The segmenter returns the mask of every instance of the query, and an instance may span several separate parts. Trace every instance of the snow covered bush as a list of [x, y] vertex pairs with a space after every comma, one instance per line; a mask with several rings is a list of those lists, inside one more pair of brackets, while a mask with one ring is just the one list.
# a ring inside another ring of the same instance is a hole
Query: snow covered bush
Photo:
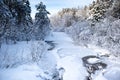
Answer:
[[94, 37], [94, 41], [95, 45], [108, 49], [113, 55], [118, 56], [120, 57], [120, 54], [118, 50], [119, 50], [120, 46], [119, 43], [120, 45], [120, 23], [119, 25], [120, 21], [120, 20], [116, 20], [112, 22], [108, 19], [105, 19], [103, 22], [96, 24], [95, 28], [97, 28], [93, 31], [96, 31], [93, 36]]
[[42, 41], [31, 41], [27, 43], [25, 42], [20, 42], [16, 44], [12, 45], [8, 45], [4, 44], [1, 46], [0, 53], [0, 68], [6, 68], [15, 67], [21, 64], [35, 62], [41, 61], [39, 60], [43, 57], [44, 57], [45, 54], [47, 54], [47, 50], [49, 46], [44, 42]]
[[39, 41], [37, 42], [33, 42], [31, 46], [31, 53], [32, 61], [36, 62], [40, 61], [40, 60], [45, 54], [46, 52], [47, 54], [47, 50], [49, 46], [44, 42], [43, 41]]
[[75, 23], [70, 27], [66, 29], [66, 33], [70, 34], [70, 35], [76, 43], [79, 43], [81, 45], [85, 45], [89, 43], [90, 41], [91, 43], [92, 29], [91, 30], [90, 25], [89, 21], [82, 20], [84, 21], [80, 21], [76, 23]]

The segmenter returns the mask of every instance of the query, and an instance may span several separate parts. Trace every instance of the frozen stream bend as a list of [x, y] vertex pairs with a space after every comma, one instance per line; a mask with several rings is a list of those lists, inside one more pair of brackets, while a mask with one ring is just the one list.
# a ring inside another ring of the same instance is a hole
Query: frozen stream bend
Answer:
[[65, 71], [63, 75], [63, 80], [85, 80], [86, 76], [88, 76], [88, 74], [84, 66], [83, 65], [82, 59], [84, 56], [91, 55], [96, 55], [96, 53], [90, 49], [86, 48], [83, 48], [79, 46], [75, 45], [71, 38], [66, 34], [62, 32], [53, 32], [52, 36], [49, 37], [45, 40], [49, 41], [53, 41], [54, 45], [55, 43], [55, 48], [52, 50], [51, 51], [56, 58], [57, 62], [57, 66], [58, 68], [62, 67], [66, 70]]

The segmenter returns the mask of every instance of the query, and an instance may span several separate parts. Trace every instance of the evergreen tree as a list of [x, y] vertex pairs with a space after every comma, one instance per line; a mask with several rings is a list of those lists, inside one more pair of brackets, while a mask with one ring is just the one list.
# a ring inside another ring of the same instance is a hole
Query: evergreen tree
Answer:
[[[5, 13], [7, 12], [3, 9], [6, 9], [4, 8], [4, 4], [2, 0], [0, 0], [0, 44], [1, 46], [2, 37], [4, 36], [5, 32], [5, 24], [6, 18], [5, 20], [6, 16]], [[3, 10], [4, 10], [4, 11], [3, 12]]]
[[96, 0], [98, 1], [94, 1], [92, 5], [90, 5], [89, 10], [90, 8], [89, 15], [90, 13], [90, 17], [93, 21], [94, 22], [99, 21], [104, 18], [105, 18], [105, 14], [107, 10], [111, 7], [112, 3], [112, 0]]
[[43, 39], [49, 34], [50, 30], [50, 21], [47, 15], [47, 14], [51, 14], [46, 10], [46, 6], [41, 2], [37, 5], [36, 4], [36, 8], [38, 12], [36, 13], [35, 18], [35, 24], [34, 22], [35, 29], [34, 30], [36, 39], [38, 40]]
[[0, 37], [2, 41], [6, 40], [4, 41], [8, 42], [8, 38], [9, 40], [12, 32], [11, 31], [13, 24], [13, 17], [10, 11], [8, 6], [5, 4], [4, 4], [3, 0], [1, 0], [0, 3]]
[[28, 0], [27, 1], [25, 0], [26, 1], [22, 0], [24, 1], [19, 1], [16, 3], [15, 4], [15, 11], [17, 12], [17, 16], [15, 16], [16, 20], [16, 23], [18, 30], [19, 33], [17, 35], [18, 37], [19, 35], [18, 40], [22, 41], [20, 40], [30, 40], [31, 39], [30, 30], [31, 32], [32, 19], [30, 15], [31, 11], [30, 5]]
[[10, 40], [15, 42], [16, 41], [23, 41], [24, 39], [24, 41], [28, 40], [26, 41], [30, 40], [32, 35], [31, 36], [32, 26], [31, 28], [32, 23], [32, 19], [30, 15], [31, 11], [30, 4], [28, 0], [0, 0], [0, 38], [1, 38], [0, 40], [2, 41], [6, 40], [7, 43]]

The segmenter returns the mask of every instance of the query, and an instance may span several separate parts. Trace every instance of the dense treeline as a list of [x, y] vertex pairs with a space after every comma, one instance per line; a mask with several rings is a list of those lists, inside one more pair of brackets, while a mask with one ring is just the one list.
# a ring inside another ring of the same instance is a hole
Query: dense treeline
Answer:
[[54, 15], [50, 18], [51, 20], [51, 24], [52, 22], [53, 29], [57, 29], [57, 31], [59, 27], [59, 29], [64, 31], [64, 27], [70, 27], [72, 24], [81, 20], [81, 18], [84, 19], [88, 17], [88, 14], [86, 14], [88, 10], [87, 6], [84, 8], [78, 8], [80, 7], [76, 8], [63, 8], [62, 11], [59, 11], [58, 14]]
[[[44, 38], [46, 35], [47, 33], [43, 30], [46, 29], [47, 29], [49, 33], [50, 28], [49, 30], [49, 28], [50, 24], [49, 19], [47, 16], [48, 12], [46, 9], [46, 7], [42, 2], [36, 7], [39, 12], [37, 13], [36, 14], [35, 19], [36, 19], [34, 24], [31, 17], [31, 9], [29, 0], [0, 0], [0, 42], [3, 43], [1, 42], [5, 42], [7, 43], [12, 42], [16, 43], [16, 41], [28, 41], [33, 39], [34, 40], [38, 39], [39, 37], [39, 40], [44, 39]], [[45, 18], [41, 18], [41, 16], [43, 17]], [[44, 20], [44, 25], [43, 23]], [[37, 34], [37, 39], [36, 37]], [[43, 35], [44, 33], [45, 35]], [[40, 27], [37, 27], [38, 26]], [[37, 28], [39, 29], [36, 29]]]

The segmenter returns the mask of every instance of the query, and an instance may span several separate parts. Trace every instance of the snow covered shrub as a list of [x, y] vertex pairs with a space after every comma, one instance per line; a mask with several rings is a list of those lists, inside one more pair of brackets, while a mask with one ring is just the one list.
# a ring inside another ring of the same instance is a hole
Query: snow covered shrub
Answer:
[[110, 34], [109, 38], [110, 37], [112, 41], [111, 44], [112, 42], [111, 46], [110, 51], [115, 54], [115, 55], [120, 57], [120, 50], [119, 52], [120, 46], [120, 19], [115, 21], [111, 24], [111, 28], [112, 29], [108, 30], [112, 32], [108, 34]]
[[116, 20], [111, 22], [109, 19], [105, 19], [104, 21], [96, 24], [95, 27], [94, 32], [95, 30], [94, 36], [93, 34], [94, 39], [93, 40], [93, 44], [94, 44], [103, 48], [105, 48], [111, 52], [113, 54], [117, 56], [120, 56], [120, 52], [118, 51], [120, 47], [120, 23], [119, 25], [120, 21], [120, 20]]
[[46, 54], [44, 53], [47, 53], [48, 46], [45, 42], [41, 41], [31, 41], [27, 43], [25, 42], [20, 42], [16, 44], [12, 45], [8, 45], [4, 44], [1, 46], [0, 53], [0, 68], [8, 68], [17, 66], [21, 64], [33, 62], [37, 62], [41, 60], [40, 59]]
[[90, 25], [88, 21], [82, 20], [84, 21], [80, 21], [74, 24], [70, 27], [67, 29], [66, 28], [66, 33], [67, 33], [72, 37], [75, 42], [80, 44], [83, 45], [89, 43], [91, 40], [92, 30], [90, 29]]
[[32, 61], [36, 62], [40, 61], [40, 60], [42, 57], [42, 55], [43, 57], [45, 53], [47, 53], [48, 46], [45, 42], [41, 41], [37, 41], [39, 42], [33, 42], [31, 46], [31, 53]]

